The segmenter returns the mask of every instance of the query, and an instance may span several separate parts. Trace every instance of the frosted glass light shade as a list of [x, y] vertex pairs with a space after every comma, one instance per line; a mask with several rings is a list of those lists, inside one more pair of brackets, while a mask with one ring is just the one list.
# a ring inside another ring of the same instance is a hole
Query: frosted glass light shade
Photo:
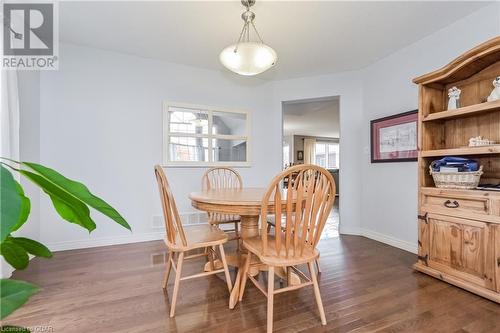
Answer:
[[[244, 42], [237, 44], [239, 45], [234, 44], [226, 48], [221, 52], [219, 57], [222, 64], [230, 70], [238, 74], [248, 76], [259, 74], [271, 68], [277, 62], [277, 54], [272, 48], [262, 43], [252, 42]], [[235, 53], [235, 50], [237, 45], [237, 49]]]

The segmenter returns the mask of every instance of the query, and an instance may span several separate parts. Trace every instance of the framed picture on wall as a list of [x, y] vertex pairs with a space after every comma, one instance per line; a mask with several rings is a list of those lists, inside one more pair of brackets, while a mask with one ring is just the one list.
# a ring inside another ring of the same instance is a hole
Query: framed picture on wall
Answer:
[[304, 152], [302, 150], [298, 150], [300, 151], [297, 151], [297, 160], [302, 161], [304, 160]]
[[394, 162], [398, 162], [417, 161], [417, 130], [418, 110], [410, 111], [386, 117], [373, 120], [370, 122], [371, 152], [371, 163]]

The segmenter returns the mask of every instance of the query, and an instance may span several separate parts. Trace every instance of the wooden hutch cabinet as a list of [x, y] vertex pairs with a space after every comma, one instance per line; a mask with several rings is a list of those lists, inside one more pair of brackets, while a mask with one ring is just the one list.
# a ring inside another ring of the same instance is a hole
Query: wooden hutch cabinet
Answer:
[[[419, 130], [418, 149], [419, 179], [418, 262], [413, 266], [416, 270], [425, 273], [494, 301], [500, 303], [500, 192], [479, 190], [453, 190], [436, 188], [432, 177], [429, 173], [429, 167], [432, 161], [447, 156], [461, 156], [477, 160], [483, 167], [484, 174], [481, 179], [481, 184], [500, 184], [500, 145], [468, 147], [469, 138], [480, 136], [500, 143], [500, 101], [485, 102], [493, 88], [492, 82], [500, 73], [500, 36], [482, 44], [460, 56], [443, 68], [417, 78], [412, 81], [419, 86]], [[454, 86], [461, 89], [460, 108], [447, 111], [448, 97], [448, 89]]]

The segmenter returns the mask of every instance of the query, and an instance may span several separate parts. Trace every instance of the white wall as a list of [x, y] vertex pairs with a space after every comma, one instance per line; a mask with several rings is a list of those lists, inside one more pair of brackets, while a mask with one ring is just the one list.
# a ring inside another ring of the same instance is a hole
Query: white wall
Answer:
[[[416, 249], [416, 163], [403, 163], [371, 165], [369, 161], [369, 119], [414, 109], [417, 104], [417, 88], [411, 82], [411, 78], [442, 66], [464, 51], [499, 33], [499, 4], [493, 4], [420, 41], [359, 71], [272, 82], [240, 77], [223, 72], [217, 72], [67, 44], [60, 46], [60, 70], [40, 74], [40, 161], [86, 183], [93, 190], [112, 204], [128, 219], [134, 230], [133, 235], [100, 215], [95, 215], [99, 228], [90, 236], [84, 229], [61, 222], [46, 198], [42, 195], [40, 211], [40, 237], [54, 249], [82, 247], [161, 238], [161, 232], [151, 226], [152, 217], [161, 212], [152, 166], [162, 160], [161, 105], [164, 100], [247, 109], [252, 112], [252, 167], [240, 169], [247, 186], [264, 186], [281, 167], [281, 101], [333, 96], [340, 96], [341, 150], [341, 174], [340, 229], [342, 233], [361, 234], [410, 250]], [[191, 168], [166, 169], [181, 212], [193, 211], [187, 198], [188, 193], [198, 188], [203, 169]]]
[[294, 136], [292, 135], [286, 135], [284, 136], [283, 137], [283, 145], [288, 145], [289, 160], [288, 162], [287, 160], [285, 164], [293, 163], [295, 159], [294, 152]]
[[[40, 162], [40, 147], [39, 143], [40, 137], [40, 73], [35, 71], [19, 71], [18, 76], [20, 119], [20, 161]], [[21, 177], [21, 181], [26, 195], [30, 198], [31, 204], [30, 216], [27, 221], [19, 231], [19, 234], [29, 238], [40, 239], [40, 226], [39, 222], [40, 216], [40, 204], [39, 200], [40, 196], [39, 188], [35, 186], [28, 180]]]
[[[241, 78], [231, 74], [200, 69], [73, 45], [63, 44], [60, 48], [60, 67], [58, 71], [43, 72], [41, 76], [41, 106], [40, 161], [59, 170], [69, 177], [82, 181], [121, 212], [134, 229], [132, 234], [101, 215], [94, 214], [98, 227], [90, 236], [82, 228], [60, 221], [48, 200], [42, 196], [41, 223], [41, 238], [54, 249], [60, 249], [155, 239], [163, 235], [162, 230], [152, 228], [152, 216], [162, 214], [154, 175], [153, 166], [162, 162], [162, 101], [171, 101], [250, 110], [252, 120], [252, 141], [251, 145], [252, 167], [239, 169], [247, 186], [265, 186], [281, 168], [281, 124], [280, 114], [272, 111], [270, 83], [256, 79]], [[187, 194], [200, 188], [203, 168], [166, 168], [166, 174], [175, 195], [180, 213], [193, 211]]]
[[500, 31], [499, 14], [499, 4], [492, 4], [421, 40], [369, 66], [361, 72], [363, 79], [363, 148], [365, 152], [362, 159], [362, 175], [363, 186], [361, 199], [363, 203], [362, 222], [362, 234], [414, 251], [417, 247], [417, 162], [371, 164], [369, 152], [370, 141], [369, 134], [369, 124], [370, 120], [418, 108], [418, 86], [412, 83], [413, 78], [437, 69], [446, 64], [464, 52], [489, 39], [498, 35]]

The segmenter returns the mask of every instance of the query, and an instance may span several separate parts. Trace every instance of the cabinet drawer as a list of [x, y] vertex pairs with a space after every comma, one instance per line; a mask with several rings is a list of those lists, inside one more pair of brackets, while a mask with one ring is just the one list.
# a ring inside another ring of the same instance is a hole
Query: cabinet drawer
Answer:
[[425, 210], [429, 211], [433, 211], [445, 214], [451, 213], [455, 211], [464, 211], [477, 214], [490, 214], [490, 200], [487, 198], [459, 197], [441, 194], [422, 193], [422, 204]]
[[493, 200], [492, 198], [491, 203], [491, 210], [490, 208], [491, 213], [493, 216], [500, 217], [500, 199], [497, 199]]

